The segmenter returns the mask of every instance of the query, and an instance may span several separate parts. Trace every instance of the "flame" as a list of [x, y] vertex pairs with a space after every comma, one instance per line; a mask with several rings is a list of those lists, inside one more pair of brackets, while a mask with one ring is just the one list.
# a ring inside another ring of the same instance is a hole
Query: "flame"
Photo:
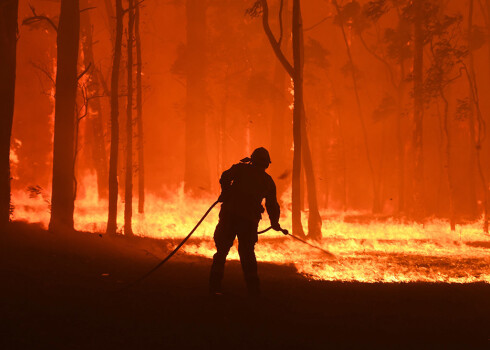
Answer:
[[[490, 282], [490, 236], [483, 234], [479, 222], [458, 227], [453, 233], [445, 220], [434, 220], [425, 224], [400, 224], [393, 220], [385, 222], [373, 222], [366, 224], [344, 222], [344, 215], [338, 214], [334, 219], [324, 220], [322, 241], [315, 244], [337, 256], [336, 260], [327, 259], [321, 252], [274, 231], [261, 236], [255, 250], [258, 261], [294, 265], [299, 273], [312, 279], [333, 281], [384, 282], [436, 282], [453, 283]], [[148, 195], [145, 215], [134, 214], [133, 230], [137, 235], [165, 239], [183, 239], [216, 198], [186, 199], [182, 186], [176, 191], [166, 190], [163, 196]], [[95, 175], [88, 174], [80, 183], [81, 190], [76, 202], [75, 219], [76, 230], [104, 232], [107, 218], [107, 203], [98, 199]], [[13, 191], [13, 203], [15, 207], [13, 219], [40, 223], [47, 227], [49, 220], [49, 192], [42, 192], [32, 198], [26, 191]], [[184, 253], [210, 258], [214, 253], [215, 249], [212, 238], [219, 210], [214, 209], [196, 232], [193, 237], [183, 248]], [[290, 229], [291, 213], [286, 211], [280, 221], [285, 228]], [[123, 203], [119, 204], [118, 228], [123, 226]], [[229, 259], [239, 259], [236, 247], [230, 251]], [[268, 221], [265, 216], [260, 229], [267, 227]], [[334, 217], [330, 211], [323, 216]]]

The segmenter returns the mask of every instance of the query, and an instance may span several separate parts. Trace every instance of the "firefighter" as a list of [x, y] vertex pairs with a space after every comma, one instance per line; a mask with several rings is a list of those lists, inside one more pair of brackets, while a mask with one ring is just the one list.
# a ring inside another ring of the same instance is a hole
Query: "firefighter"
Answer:
[[271, 162], [269, 153], [264, 147], [255, 149], [250, 158], [245, 158], [221, 174], [220, 182], [222, 191], [218, 201], [222, 203], [219, 218], [219, 222], [215, 230], [214, 239], [217, 251], [214, 255], [210, 275], [210, 295], [221, 294], [221, 282], [223, 278], [225, 264], [227, 255], [236, 237], [238, 237], [238, 250], [241, 264], [249, 296], [257, 298], [260, 294], [259, 279], [257, 273], [257, 264], [254, 247], [258, 240], [258, 224], [264, 211], [262, 201], [265, 197], [265, 204], [272, 228], [278, 231], [282, 230], [279, 224], [280, 208], [276, 196], [276, 188], [272, 177], [265, 172]]

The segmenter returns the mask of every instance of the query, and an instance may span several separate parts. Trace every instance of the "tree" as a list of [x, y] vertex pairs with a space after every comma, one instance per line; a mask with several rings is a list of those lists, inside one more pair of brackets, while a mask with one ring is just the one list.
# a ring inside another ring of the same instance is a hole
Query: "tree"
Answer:
[[106, 232], [109, 234], [115, 234], [117, 230], [117, 213], [118, 191], [118, 182], [117, 178], [118, 158], [119, 134], [119, 74], [122, 48], [123, 20], [123, 15], [122, 0], [116, 0], [116, 32], [114, 46], [114, 51], [111, 80], [111, 138], [110, 153], [109, 176], [109, 202], [108, 219]]
[[78, 79], [77, 72], [77, 67], [79, 44], [80, 18], [79, 0], [62, 0], [59, 20], [57, 42], [57, 66], [54, 134], [53, 157], [53, 174], [52, 187], [51, 214], [49, 229], [53, 231], [74, 230], [73, 216], [74, 208], [74, 143], [75, 111]]
[[134, 0], [129, 0], [128, 16], [127, 45], [127, 99], [126, 122], [126, 160], [125, 183], [125, 199], [124, 222], [124, 231], [126, 235], [133, 235], [132, 226], [132, 213], [133, 167], [132, 155], [133, 149], [132, 145], [133, 135], [133, 119], [132, 115], [133, 105], [132, 101], [133, 97], [133, 49], [134, 17]]
[[18, 0], [4, 1], [0, 6], [0, 46], [2, 50], [0, 57], [0, 227], [8, 223], [10, 218], [10, 144], [14, 110], [15, 88], [17, 25]]
[[444, 137], [444, 146], [441, 155], [449, 193], [449, 217], [451, 230], [454, 231], [456, 226], [456, 218], [455, 205], [456, 197], [455, 193], [454, 166], [454, 162], [452, 156], [453, 140], [449, 118], [449, 100], [446, 93], [447, 88], [461, 77], [461, 61], [467, 54], [467, 49], [456, 45], [453, 42], [461, 30], [460, 24], [462, 20], [462, 16], [439, 16], [432, 17], [430, 25], [431, 31], [426, 31], [426, 36], [429, 43], [432, 58], [432, 62], [426, 73], [426, 78], [424, 84], [424, 90], [425, 98], [428, 102], [432, 99], [441, 99], [443, 103], [442, 126]]
[[485, 173], [481, 163], [481, 151], [485, 133], [485, 121], [482, 115], [477, 81], [474, 64], [473, 47], [472, 43], [473, 23], [474, 0], [469, 0], [468, 29], [468, 44], [469, 50], [468, 59], [469, 63], [467, 68], [465, 64], [465, 72], [468, 80], [470, 93], [470, 99], [471, 103], [469, 115], [470, 127], [470, 136], [476, 152], [476, 162], [479, 176], [481, 183], [483, 195], [482, 201], [483, 211], [483, 229], [485, 233], [489, 233], [489, 207], [489, 191]]
[[192, 193], [195, 195], [202, 191], [206, 192], [210, 190], [210, 181], [209, 166], [207, 154], [206, 125], [206, 109], [207, 105], [206, 94], [206, 16], [207, 2], [202, 0], [186, 0], [187, 37], [186, 56], [186, 105], [185, 128], [185, 155], [184, 188], [187, 193]]
[[[93, 165], [97, 175], [97, 186], [99, 198], [107, 198], [107, 182], [108, 174], [104, 132], [102, 117], [102, 108], [98, 93], [98, 87], [102, 85], [100, 81], [101, 75], [99, 70], [95, 69], [95, 63], [93, 49], [93, 38], [92, 33], [93, 29], [91, 24], [90, 11], [85, 11], [81, 16], [81, 26], [83, 58], [85, 67], [91, 67], [90, 75], [88, 79], [87, 89], [89, 90], [88, 96], [91, 103], [87, 107], [93, 111], [87, 121], [87, 144], [90, 146]], [[83, 8], [88, 9], [89, 2], [85, 0], [81, 3]]]
[[292, 29], [293, 66], [288, 60], [281, 49], [281, 44], [283, 37], [282, 21], [280, 21], [280, 34], [279, 39], [276, 39], [270, 28], [269, 21], [269, 12], [267, 0], [258, 0], [248, 12], [252, 17], [262, 12], [262, 23], [266, 35], [276, 56], [293, 81], [294, 87], [293, 132], [294, 151], [293, 156], [292, 193], [292, 219], [293, 233], [300, 236], [305, 236], [301, 222], [301, 194], [300, 190], [301, 174], [301, 165], [304, 165], [307, 184], [308, 202], [309, 206], [308, 237], [315, 239], [320, 239], [322, 222], [318, 209], [316, 194], [316, 187], [311, 154], [306, 127], [305, 118], [305, 111], [303, 97], [303, 84], [304, 48], [303, 29], [300, 0], [293, 0]]
[[137, 60], [136, 67], [137, 65], [136, 80], [136, 95], [137, 127], [138, 143], [137, 147], [138, 151], [138, 213], [144, 213], [145, 199], [145, 179], [144, 148], [144, 132], [143, 128], [142, 91], [142, 54], [140, 30], [140, 9], [141, 5], [137, 3], [135, 11], [135, 39]]
[[[280, 62], [276, 59], [273, 81], [274, 86], [273, 95], [273, 109], [271, 135], [271, 151], [274, 161], [274, 165], [271, 169], [271, 175], [275, 178], [282, 176], [287, 168], [290, 161], [289, 153], [284, 151], [290, 149], [290, 137], [287, 132], [290, 123], [287, 116], [289, 111], [287, 102], [288, 100], [288, 94], [287, 90], [290, 85], [291, 79]], [[291, 23], [292, 17], [289, 8], [289, 0], [285, 0], [279, 4], [282, 6], [280, 22], [281, 20], [283, 24], [283, 36], [287, 37], [291, 35]], [[287, 189], [288, 185], [287, 181], [282, 181], [276, 184], [277, 188], [277, 194], [279, 201]], [[288, 40], [283, 40], [281, 44], [281, 50], [287, 58], [289, 49]]]

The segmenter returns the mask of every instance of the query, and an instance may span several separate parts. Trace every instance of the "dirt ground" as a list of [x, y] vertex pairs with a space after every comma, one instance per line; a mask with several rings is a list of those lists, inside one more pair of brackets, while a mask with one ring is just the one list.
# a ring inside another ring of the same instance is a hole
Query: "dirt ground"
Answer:
[[2, 283], [0, 299], [1, 334], [0, 349], [147, 349], [160, 348], [189, 349], [273, 349], [408, 348], [420, 345], [424, 348], [490, 348], [490, 285], [481, 283], [461, 285], [416, 283], [412, 284], [371, 284], [311, 281], [297, 274], [293, 266], [258, 264], [262, 282], [263, 298], [257, 301], [247, 299], [239, 262], [228, 262], [225, 279], [226, 296], [212, 299], [207, 294], [207, 279], [211, 260], [179, 254], [147, 279], [128, 289], [120, 289], [153, 267], [168, 253], [166, 241], [141, 238], [110, 237], [87, 233], [56, 235], [31, 225], [16, 223], [0, 234], [0, 276]]

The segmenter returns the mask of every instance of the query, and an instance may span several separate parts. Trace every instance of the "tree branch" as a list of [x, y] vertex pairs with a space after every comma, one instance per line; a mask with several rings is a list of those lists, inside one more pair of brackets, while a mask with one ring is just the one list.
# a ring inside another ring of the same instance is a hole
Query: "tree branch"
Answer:
[[58, 29], [58, 28], [56, 24], [48, 17], [44, 15], [37, 15], [35, 8], [31, 5], [29, 5], [32, 13], [34, 14], [32, 15], [34, 16], [25, 18], [22, 22], [22, 25], [29, 25], [43, 21], [46, 21], [57, 33]]
[[79, 75], [78, 74], [77, 81], [79, 80], [88, 72], [92, 65], [91, 61]]
[[309, 27], [303, 29], [303, 33], [304, 32], [311, 30], [315, 28], [324, 22], [328, 19], [332, 18], [332, 16], [328, 16], [324, 18], [315, 24]]
[[93, 10], [91, 9], [96, 9], [96, 7], [87, 7], [89, 8], [85, 8], [79, 11], [81, 13], [85, 12], [86, 11]]
[[281, 44], [283, 36], [283, 27], [282, 14], [284, 2], [284, 0], [282, 0], [280, 1], [279, 16], [280, 34], [278, 41], [279, 48], [281, 45]]
[[262, 7], [262, 21], [264, 30], [267, 37], [275, 54], [291, 78], [294, 76], [294, 69], [291, 64], [285, 56], [281, 49], [280, 44], [276, 39], [270, 28], [268, 17], [269, 15], [267, 0], [260, 0]]

